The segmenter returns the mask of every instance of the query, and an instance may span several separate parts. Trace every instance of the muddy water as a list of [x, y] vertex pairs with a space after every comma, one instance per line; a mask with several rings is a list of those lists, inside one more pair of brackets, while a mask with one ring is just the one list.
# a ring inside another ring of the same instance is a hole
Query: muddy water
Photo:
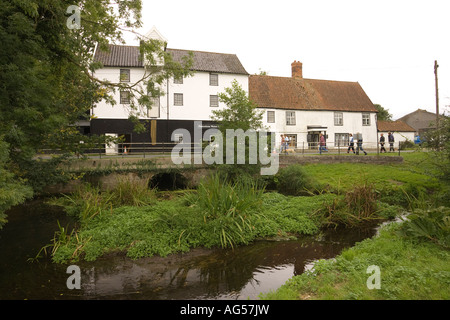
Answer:
[[77, 262], [81, 272], [81, 289], [68, 290], [66, 282], [70, 274], [66, 273], [67, 265], [55, 265], [46, 258], [34, 263], [28, 262], [28, 258], [34, 257], [41, 247], [49, 243], [58, 227], [57, 220], [64, 226], [70, 222], [58, 208], [46, 206], [40, 201], [32, 201], [9, 212], [9, 222], [0, 232], [0, 299], [125, 299], [142, 300], [199, 299], [224, 300], [257, 299], [259, 293], [276, 289], [292, 276], [300, 274], [316, 259], [331, 258], [340, 253], [343, 249], [375, 234], [375, 229], [331, 230], [318, 236], [292, 241], [260, 241], [248, 246], [239, 247], [232, 250], [215, 250], [197, 249], [185, 254], [175, 254], [165, 258], [155, 257], [133, 260], [123, 256], [104, 257], [94, 262]]

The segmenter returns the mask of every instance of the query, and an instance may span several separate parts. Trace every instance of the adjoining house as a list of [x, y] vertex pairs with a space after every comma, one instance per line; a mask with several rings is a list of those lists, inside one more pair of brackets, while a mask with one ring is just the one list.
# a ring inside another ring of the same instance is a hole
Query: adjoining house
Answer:
[[[179, 62], [192, 51], [193, 55], [193, 66], [194, 76], [181, 79], [169, 79], [161, 86], [166, 95], [159, 97], [153, 97], [153, 107], [148, 112], [139, 114], [139, 119], [145, 122], [147, 130], [143, 133], [137, 133], [133, 131], [133, 123], [128, 120], [129, 115], [127, 107], [130, 103], [127, 92], [116, 92], [114, 97], [118, 105], [112, 106], [103, 101], [94, 106], [91, 112], [90, 133], [124, 137], [126, 143], [132, 144], [143, 143], [150, 143], [154, 145], [173, 142], [172, 137], [172, 132], [177, 129], [186, 129], [193, 138], [196, 121], [202, 121], [202, 131], [215, 126], [210, 118], [212, 111], [225, 106], [218, 100], [218, 94], [225, 91], [226, 87], [231, 87], [233, 80], [237, 80], [244, 90], [248, 91], [248, 74], [238, 58], [235, 54], [230, 54], [165, 48], [166, 51], [172, 54], [174, 61]], [[144, 61], [140, 54], [139, 46], [109, 45], [109, 51], [105, 52], [97, 50], [94, 57], [95, 61], [103, 63], [103, 68], [97, 70], [94, 75], [99, 79], [117, 83], [123, 81], [135, 83], [145, 75]], [[146, 36], [150, 38], [168, 42], [154, 27]], [[108, 152], [117, 152], [117, 146], [113, 146]], [[178, 135], [175, 142], [183, 141], [183, 137]]]
[[431, 129], [436, 129], [436, 113], [432, 113], [422, 109], [417, 109], [417, 110], [406, 115], [398, 119], [399, 120], [404, 122], [415, 130], [416, 135], [422, 136], [427, 131]]
[[394, 146], [396, 149], [399, 147], [399, 143], [407, 141], [414, 143], [415, 139], [415, 134], [416, 130], [401, 120], [395, 121], [378, 121], [377, 126], [379, 135], [383, 134], [385, 138], [386, 144], [385, 146], [388, 146], [388, 134], [391, 133], [394, 135]]
[[[133, 123], [128, 119], [130, 98], [125, 91], [117, 92], [114, 97], [118, 103], [114, 107], [102, 100], [92, 108], [89, 132], [93, 134], [125, 137], [125, 144], [148, 143], [152, 145], [174, 143], [185, 141], [182, 136], [171, 137], [175, 129], [186, 129], [192, 138], [197, 131], [198, 121], [201, 121], [202, 132], [217, 125], [211, 120], [212, 111], [225, 107], [218, 99], [218, 94], [225, 91], [235, 79], [260, 109], [264, 110], [264, 124], [272, 134], [276, 134], [276, 145], [280, 145], [280, 133], [290, 136], [292, 148], [317, 149], [320, 132], [326, 136], [328, 148], [347, 148], [350, 133], [362, 135], [365, 148], [377, 148], [376, 116], [377, 110], [358, 82], [305, 79], [302, 74], [302, 63], [295, 61], [292, 65], [292, 77], [282, 77], [249, 75], [235, 54], [229, 54], [165, 48], [173, 56], [174, 60], [179, 62], [192, 51], [194, 76], [181, 79], [169, 79], [161, 86], [166, 95], [159, 97], [152, 97], [154, 104], [150, 111], [138, 113], [138, 118], [145, 123], [146, 129], [145, 133], [136, 133], [133, 129]], [[94, 76], [101, 80], [117, 83], [121, 81], [136, 83], [145, 75], [145, 60], [140, 55], [139, 46], [110, 45], [107, 53], [97, 49], [94, 60], [103, 64], [103, 68], [96, 70]], [[155, 27], [145, 37], [168, 42]], [[120, 152], [117, 146], [111, 146], [106, 152]]]
[[377, 111], [373, 104], [358, 82], [319, 80], [303, 78], [301, 62], [295, 61], [291, 64], [292, 70], [292, 77], [281, 77], [262, 75], [250, 75], [249, 80], [249, 96], [264, 112], [264, 125], [277, 136], [276, 142], [279, 147], [281, 134], [287, 135], [290, 139], [290, 144], [293, 148], [304, 149], [317, 149], [320, 133], [324, 134], [327, 140], [327, 148], [334, 148], [347, 147], [350, 134], [362, 134], [364, 147], [371, 148], [376, 148], [377, 144], [376, 116]]

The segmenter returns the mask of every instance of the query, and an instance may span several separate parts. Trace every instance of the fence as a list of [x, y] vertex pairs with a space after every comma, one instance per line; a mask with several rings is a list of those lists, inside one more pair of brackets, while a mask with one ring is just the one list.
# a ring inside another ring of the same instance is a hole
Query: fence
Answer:
[[[311, 154], [315, 154], [320, 153], [319, 142], [299, 142], [296, 147], [292, 146], [287, 147], [287, 150], [286, 150], [280, 146], [276, 151], [282, 153]], [[344, 153], [346, 154], [349, 149], [349, 145], [346, 143], [341, 144], [339, 141], [336, 145], [332, 145], [326, 144], [325, 148], [322, 152], [334, 153], [339, 155]], [[362, 154], [364, 151], [373, 153], [375, 151], [378, 155], [382, 151], [379, 143], [375, 142], [363, 142], [362, 147]], [[405, 141], [399, 141], [393, 144], [394, 151], [400, 155], [400, 152], [404, 150], [403, 147], [406, 146]], [[385, 143], [384, 147], [387, 153], [391, 152], [389, 143]], [[353, 147], [356, 153], [358, 147], [357, 142], [355, 142]], [[366, 145], [370, 147], [365, 148]]]
[[[203, 151], [204, 147], [197, 143], [176, 143], [172, 142], [168, 143], [152, 143], [119, 143], [108, 146], [104, 144], [82, 148], [78, 148], [80, 152], [73, 152], [74, 156], [80, 156], [83, 154], [90, 157], [139, 157], [144, 158], [159, 155], [164, 155], [171, 154], [175, 146], [184, 148], [184, 152], [190, 149], [192, 154]], [[315, 154], [320, 153], [318, 142], [299, 142], [296, 147], [289, 146], [287, 152], [279, 146], [271, 151], [283, 154]], [[346, 154], [348, 149], [348, 145], [340, 145], [340, 143], [336, 146], [327, 146], [324, 152], [336, 154]], [[363, 143], [363, 151], [380, 154], [380, 148], [379, 144], [371, 142]], [[49, 156], [65, 153], [60, 149], [40, 149], [38, 153], [42, 156]], [[402, 147], [402, 141], [395, 143], [394, 151], [400, 155]], [[388, 154], [390, 148], [389, 143], [385, 143], [385, 148]], [[354, 143], [354, 150], [357, 151], [357, 143]], [[365, 148], [364, 145], [373, 146], [370, 148]], [[376, 148], [372, 147], [377, 144]]]

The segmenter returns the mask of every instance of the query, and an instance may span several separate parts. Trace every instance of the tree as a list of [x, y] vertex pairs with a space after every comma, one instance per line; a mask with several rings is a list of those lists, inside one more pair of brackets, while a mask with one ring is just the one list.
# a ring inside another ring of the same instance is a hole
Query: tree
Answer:
[[241, 129], [245, 131], [250, 129], [255, 130], [263, 129], [263, 121], [262, 123], [263, 111], [258, 110], [254, 102], [250, 100], [246, 92], [236, 80], [233, 80], [231, 87], [225, 88], [225, 92], [219, 94], [219, 101], [225, 103], [226, 108], [212, 111], [213, 115], [211, 119], [219, 123], [219, 130], [224, 133], [226, 129]]
[[392, 121], [392, 114], [390, 114], [388, 110], [384, 108], [379, 104], [374, 104], [374, 105], [378, 112], [377, 116], [377, 120], [384, 121]]
[[[212, 111], [213, 116], [210, 118], [218, 123], [218, 128], [223, 138], [223, 143], [222, 150], [234, 152], [234, 159], [237, 159], [238, 142], [236, 139], [232, 146], [226, 144], [226, 136], [227, 130], [237, 130], [241, 129], [243, 132], [256, 131], [264, 129], [262, 120], [263, 112], [258, 110], [254, 102], [250, 100], [246, 92], [236, 80], [234, 80], [231, 87], [225, 88], [225, 92], [219, 94], [219, 101], [225, 103], [226, 108]], [[245, 139], [245, 164], [227, 164], [222, 167], [232, 179], [248, 173], [256, 173], [260, 168], [260, 164], [249, 164], [249, 149], [250, 139]], [[223, 153], [224, 163], [226, 163], [226, 152]], [[257, 153], [262, 151], [257, 149]], [[259, 144], [257, 139], [258, 147], [259, 149]]]
[[0, 230], [7, 221], [7, 216], [4, 212], [9, 209], [13, 206], [19, 204], [32, 197], [33, 193], [32, 188], [28, 186], [18, 179], [6, 168], [9, 160], [8, 148], [7, 143], [0, 138]]
[[[120, 88], [127, 88], [135, 96], [133, 108], [151, 108], [151, 101], [146, 94], [156, 92], [159, 83], [171, 76], [189, 75], [192, 57], [188, 56], [180, 63], [174, 62], [163, 49], [162, 43], [146, 39], [141, 40], [141, 55], [150, 61], [145, 77], [135, 84], [109, 83], [93, 77], [93, 71], [102, 66], [92, 60], [96, 48], [106, 49], [109, 43], [124, 43], [123, 34], [141, 27], [142, 0], [11, 0], [0, 2], [0, 133], [3, 156], [0, 166], [0, 212], [30, 197], [30, 185], [40, 188], [46, 183], [51, 183], [50, 178], [61, 179], [57, 171], [58, 161], [63, 161], [72, 152], [80, 153], [95, 144], [107, 141], [105, 136], [85, 136], [76, 128], [79, 120], [89, 120], [91, 107], [103, 99], [114, 104], [111, 93]], [[60, 148], [65, 155], [50, 161], [39, 161], [34, 158], [38, 150], [45, 147]], [[77, 16], [79, 10], [79, 24], [71, 24], [72, 15]], [[163, 65], [156, 65], [155, 59], [163, 59]], [[131, 110], [129, 119], [135, 119], [135, 113]]]
[[[150, 62], [145, 77], [134, 84], [110, 83], [94, 78], [93, 71], [102, 66], [92, 60], [96, 48], [106, 49], [109, 43], [124, 43], [123, 33], [141, 27], [141, 0], [86, 0], [76, 1], [45, 0], [14, 0], [0, 2], [0, 117], [1, 122], [0, 133], [9, 147], [9, 154], [18, 175], [26, 178], [28, 166], [39, 148], [48, 147], [57, 147], [67, 153], [74, 152], [79, 153], [94, 143], [105, 142], [106, 137], [84, 136], [75, 128], [79, 120], [89, 120], [89, 111], [93, 105], [103, 99], [114, 104], [111, 93], [118, 89], [128, 89], [134, 98], [129, 118], [136, 121], [136, 110], [140, 108], [151, 108], [151, 100], [146, 93], [161, 93], [157, 85], [170, 76], [189, 75], [192, 61], [189, 56], [181, 63], [175, 63], [163, 49], [163, 44], [154, 40], [141, 39], [141, 54]], [[71, 17], [71, 5], [80, 9], [80, 20], [76, 28], [68, 28]], [[164, 65], [156, 65], [156, 59], [163, 59]]]

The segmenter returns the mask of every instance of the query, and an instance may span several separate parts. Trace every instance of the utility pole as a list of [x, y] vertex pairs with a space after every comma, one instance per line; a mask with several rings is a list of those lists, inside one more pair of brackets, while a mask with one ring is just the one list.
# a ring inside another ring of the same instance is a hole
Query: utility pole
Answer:
[[437, 73], [439, 65], [438, 66], [437, 60], [435, 60], [434, 69], [435, 77], [435, 81], [436, 99], [436, 129], [439, 129], [439, 103], [438, 86], [438, 73]]

